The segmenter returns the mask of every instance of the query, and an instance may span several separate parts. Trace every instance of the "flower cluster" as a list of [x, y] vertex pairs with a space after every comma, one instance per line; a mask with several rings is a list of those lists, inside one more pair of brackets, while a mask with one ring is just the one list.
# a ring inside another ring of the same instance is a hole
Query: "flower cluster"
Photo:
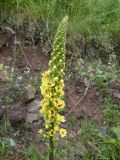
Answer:
[[42, 108], [41, 108], [40, 112], [41, 112], [45, 121], [45, 129], [43, 130], [39, 130], [39, 133], [43, 134], [48, 137], [52, 137], [56, 134], [59, 133], [61, 136], [62, 137], [66, 136], [67, 133], [65, 129], [59, 127], [62, 122], [65, 122], [65, 120], [64, 116], [60, 114], [61, 110], [65, 107], [65, 103], [63, 99], [64, 95], [64, 91], [63, 90], [64, 86], [63, 75], [64, 77], [65, 59], [65, 43], [66, 31], [68, 18], [66, 15], [61, 22], [59, 26], [56, 34], [54, 43], [53, 48], [52, 57], [50, 62], [49, 63], [49, 70], [44, 72], [42, 76], [42, 83], [40, 87], [42, 95], [44, 97], [40, 103]]

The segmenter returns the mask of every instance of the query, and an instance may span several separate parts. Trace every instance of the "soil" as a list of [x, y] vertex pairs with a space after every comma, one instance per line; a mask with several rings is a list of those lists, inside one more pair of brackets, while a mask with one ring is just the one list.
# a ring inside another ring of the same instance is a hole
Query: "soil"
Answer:
[[[72, 80], [70, 80], [66, 82], [67, 84], [65, 89], [66, 95], [66, 105], [70, 111], [73, 107], [74, 109], [71, 111], [74, 112], [76, 116], [79, 116], [84, 113], [85, 114], [90, 117], [92, 116], [94, 118], [99, 121], [101, 121], [101, 113], [99, 113], [99, 106], [100, 104], [99, 99], [96, 95], [97, 91], [98, 93], [99, 88], [95, 86], [91, 86], [91, 83], [86, 94], [81, 102], [74, 108], [74, 107], [76, 104], [81, 98], [83, 96], [86, 89], [86, 84], [88, 80], [86, 77], [80, 77], [80, 78]], [[31, 45], [27, 45], [22, 48], [24, 54], [20, 53], [19, 57], [17, 57], [15, 62], [15, 66], [21, 69], [27, 67], [31, 67], [34, 72], [39, 73], [40, 73], [47, 69], [49, 58], [50, 60], [50, 56], [46, 56], [42, 51], [42, 48], [35, 46]], [[3, 63], [12, 66], [14, 61], [13, 50], [13, 44], [9, 44], [9, 42], [10, 36], [7, 40], [6, 35], [0, 39], [0, 44], [2, 44], [3, 40], [9, 45], [2, 47], [1, 46], [0, 55], [0, 63]]]

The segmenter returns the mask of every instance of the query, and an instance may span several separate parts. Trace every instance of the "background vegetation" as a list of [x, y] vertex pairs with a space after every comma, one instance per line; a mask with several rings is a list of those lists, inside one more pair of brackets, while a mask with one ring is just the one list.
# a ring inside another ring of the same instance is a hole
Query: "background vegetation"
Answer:
[[[99, 107], [90, 115], [80, 112], [78, 117], [72, 113], [67, 117], [68, 133], [68, 137], [59, 143], [55, 143], [55, 158], [58, 160], [93, 160], [119, 160], [120, 154], [120, 72], [119, 66], [120, 62], [120, 0], [0, 0], [0, 35], [4, 36], [6, 26], [16, 32], [17, 40], [17, 44], [13, 43], [9, 48], [9, 42], [1, 45], [2, 37], [0, 43], [0, 56], [2, 55], [4, 59], [2, 63], [0, 63], [0, 104], [4, 105], [0, 108], [0, 112], [2, 107], [8, 109], [4, 116], [0, 118], [0, 159], [5, 160], [40, 160], [47, 160], [48, 155], [46, 147], [49, 143], [40, 137], [38, 139], [37, 130], [43, 121], [31, 124], [24, 122], [17, 123], [13, 125], [6, 115], [10, 110], [12, 114], [10, 107], [15, 105], [19, 107], [22, 102], [22, 107], [35, 100], [41, 97], [39, 87], [42, 79], [37, 77], [41, 72], [44, 62], [47, 63], [52, 49], [52, 44], [56, 29], [59, 23], [64, 16], [68, 13], [69, 19], [66, 47], [67, 51], [66, 58], [66, 70], [65, 85], [67, 89], [66, 93], [71, 97], [65, 97], [70, 101], [73, 97], [73, 102], [80, 98], [83, 93], [83, 98], [80, 103], [79, 108], [82, 106], [82, 102], [88, 98], [88, 107], [86, 102], [83, 109], [87, 107], [88, 113], [93, 101]], [[26, 103], [26, 85], [31, 84], [35, 89], [35, 97]], [[42, 56], [42, 65], [35, 70], [34, 69], [38, 63], [34, 62], [32, 68], [29, 61], [34, 58], [34, 54], [31, 53], [35, 53], [36, 59], [40, 59]], [[16, 54], [12, 63], [12, 64], [6, 62], [7, 57], [9, 62], [11, 52]], [[22, 64], [21, 66], [14, 62], [18, 60], [23, 63], [23, 60], [27, 61], [27, 65]], [[33, 136], [37, 136], [37, 142], [32, 143]], [[65, 112], [65, 116], [69, 112], [67, 106]], [[12, 37], [12, 36], [7, 33], [7, 38]], [[30, 130], [37, 126], [34, 131]], [[36, 46], [38, 50], [34, 50]], [[100, 112], [99, 116], [96, 112]], [[95, 115], [98, 119], [94, 119]], [[43, 145], [41, 149], [40, 143]], [[70, 89], [71, 94], [68, 94]], [[91, 95], [93, 91], [93, 98]]]
[[118, 0], [63, 0], [9, 0], [11, 1], [4, 0], [0, 0], [1, 20], [4, 22], [10, 22], [10, 20], [18, 25], [19, 25], [24, 21], [26, 21], [30, 23], [39, 23], [44, 22], [44, 24], [48, 32], [50, 33], [52, 29], [52, 34], [53, 34], [56, 27], [61, 19], [65, 14], [69, 14], [69, 25], [70, 33], [68, 30], [68, 34], [69, 32], [72, 38], [74, 33], [75, 40], [80, 38], [82, 37], [88, 40], [94, 39], [98, 43], [100, 42], [102, 45], [107, 47], [107, 49], [111, 49], [115, 44], [119, 42], [120, 38], [120, 1]]

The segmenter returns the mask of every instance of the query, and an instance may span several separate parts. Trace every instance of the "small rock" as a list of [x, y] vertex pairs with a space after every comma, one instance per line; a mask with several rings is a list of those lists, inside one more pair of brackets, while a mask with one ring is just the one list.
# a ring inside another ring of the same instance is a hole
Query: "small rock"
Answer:
[[24, 106], [23, 102], [19, 102], [13, 105], [7, 106], [1, 106], [0, 109], [0, 118], [4, 116], [4, 115], [7, 116], [8, 120], [12, 123], [10, 124], [14, 124], [13, 125], [19, 122], [25, 121], [26, 119], [27, 110], [25, 104]]
[[32, 102], [28, 103], [27, 108], [27, 112], [26, 121], [30, 123], [36, 122], [37, 121], [41, 119], [42, 117], [39, 111], [40, 107], [40, 101], [38, 100], [33, 100]]
[[27, 40], [25, 41], [25, 45], [31, 45], [33, 43], [31, 41]]
[[120, 93], [116, 92], [114, 92], [113, 95], [115, 98], [119, 98], [120, 100]]
[[5, 110], [7, 107], [5, 106], [1, 106], [1, 109]]
[[30, 85], [29, 84], [26, 88], [26, 97], [27, 101], [29, 101], [35, 98], [36, 89], [32, 86]]
[[0, 71], [0, 82], [6, 82], [6, 76], [3, 71]]
[[77, 132], [77, 135], [80, 136], [82, 131], [81, 130], [80, 128]]
[[100, 132], [104, 134], [107, 134], [107, 128], [105, 127], [100, 127]]
[[39, 117], [37, 113], [27, 113], [26, 120], [26, 122], [32, 123], [36, 121], [38, 121]]
[[15, 147], [16, 145], [15, 141], [11, 138], [10, 139], [10, 147]]
[[38, 111], [40, 108], [40, 101], [39, 100], [35, 100], [33, 101], [29, 103], [28, 103], [27, 107], [28, 109], [28, 113], [34, 113], [38, 112]]

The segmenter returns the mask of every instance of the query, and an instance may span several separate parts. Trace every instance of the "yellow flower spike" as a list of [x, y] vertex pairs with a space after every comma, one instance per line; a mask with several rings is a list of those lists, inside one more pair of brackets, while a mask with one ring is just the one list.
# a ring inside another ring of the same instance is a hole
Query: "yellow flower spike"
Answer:
[[[58, 133], [63, 137], [67, 134], [66, 130], [60, 128], [60, 124], [63, 122], [65, 122], [65, 117], [61, 115], [60, 114], [61, 108], [62, 110], [65, 106], [65, 102], [61, 98], [64, 94], [63, 87], [64, 89], [64, 83], [63, 79], [65, 66], [65, 41], [67, 25], [68, 17], [66, 16], [61, 22], [56, 33], [54, 42], [53, 47], [53, 51], [51, 55], [51, 59], [49, 62], [49, 69], [42, 74], [42, 79], [40, 89], [43, 96], [44, 97], [40, 104], [41, 105], [41, 109], [40, 112], [42, 113], [45, 123], [45, 128], [44, 132], [43, 132], [46, 137], [53, 137], [59, 134], [55, 134]], [[41, 133], [42, 131], [38, 132]]]

